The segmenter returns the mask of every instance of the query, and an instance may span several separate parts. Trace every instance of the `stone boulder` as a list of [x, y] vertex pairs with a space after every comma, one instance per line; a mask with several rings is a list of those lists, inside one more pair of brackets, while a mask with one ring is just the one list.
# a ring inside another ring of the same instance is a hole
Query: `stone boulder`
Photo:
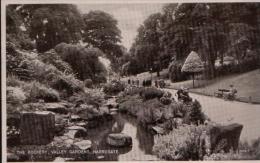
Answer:
[[55, 124], [55, 135], [59, 135], [60, 136], [64, 134], [65, 130], [65, 124]]
[[53, 113], [45, 111], [40, 111], [42, 112], [23, 112], [21, 115], [20, 134], [21, 132], [20, 138], [21, 144], [26, 145], [44, 145], [49, 143], [53, 140], [55, 132], [55, 117]]
[[220, 152], [218, 151], [216, 151], [219, 145], [222, 144], [224, 152], [229, 152], [231, 148], [232, 149], [237, 152], [239, 143], [240, 136], [243, 126], [243, 125], [235, 123], [234, 124], [226, 125], [227, 126], [216, 125], [211, 127], [210, 130], [210, 138], [211, 150], [216, 152]]
[[164, 128], [159, 126], [152, 126], [151, 129], [155, 134], [161, 134], [162, 135], [166, 133], [164, 132], [166, 132]]
[[87, 136], [87, 131], [84, 127], [78, 126], [72, 126], [67, 128], [68, 132], [67, 132], [63, 135], [67, 136], [72, 139], [76, 138], [83, 137]]
[[71, 115], [70, 120], [72, 122], [78, 122], [82, 120], [80, 117], [81, 116], [75, 115]]
[[89, 140], [84, 140], [80, 141], [73, 144], [82, 150], [85, 150], [91, 148], [92, 144], [93, 143]]
[[63, 103], [46, 103], [45, 106], [46, 110], [49, 111], [56, 113], [63, 114], [67, 114], [68, 112], [66, 105]]
[[88, 122], [77, 122], [75, 125], [85, 128], [89, 127], [88, 126]]
[[132, 138], [129, 136], [123, 133], [111, 133], [113, 134], [109, 134], [107, 138], [107, 143], [112, 146], [119, 147], [131, 146], [132, 144]]
[[91, 120], [96, 119], [96, 118], [101, 116], [102, 115], [100, 111], [96, 108], [94, 106], [90, 105], [81, 104], [80, 106], [74, 109], [75, 110], [75, 114], [79, 115], [80, 118], [84, 120]]

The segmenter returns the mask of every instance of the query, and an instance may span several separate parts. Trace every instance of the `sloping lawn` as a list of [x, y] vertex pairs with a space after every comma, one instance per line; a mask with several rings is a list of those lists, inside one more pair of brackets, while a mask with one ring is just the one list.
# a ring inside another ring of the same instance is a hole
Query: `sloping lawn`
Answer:
[[241, 74], [237, 74], [223, 77], [208, 81], [202, 80], [196, 80], [195, 83], [195, 87], [193, 90], [192, 85], [192, 80], [190, 80], [182, 82], [172, 83], [170, 84], [170, 88], [178, 89], [182, 86], [189, 88], [191, 92], [207, 95], [213, 96], [215, 91], [221, 88], [225, 88], [228, 89], [230, 84], [233, 84], [234, 86], [238, 91], [237, 95], [238, 101], [249, 102], [258, 103], [260, 103], [260, 69], [256, 70]]

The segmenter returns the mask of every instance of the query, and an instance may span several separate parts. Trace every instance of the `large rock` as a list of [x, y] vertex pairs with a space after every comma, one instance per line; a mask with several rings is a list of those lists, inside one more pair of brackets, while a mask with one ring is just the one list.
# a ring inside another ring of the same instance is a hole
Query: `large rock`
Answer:
[[21, 121], [20, 130], [21, 134], [20, 139], [21, 139], [21, 143], [25, 145], [44, 145], [50, 143], [53, 139], [55, 131], [55, 117], [53, 113], [45, 111], [41, 111], [43, 112], [23, 112], [21, 115]]
[[131, 146], [132, 144], [132, 138], [129, 136], [123, 133], [111, 133], [113, 134], [109, 134], [107, 138], [107, 143], [112, 146], [118, 147]]
[[96, 119], [96, 118], [101, 116], [101, 115], [100, 111], [96, 108], [94, 106], [90, 105], [81, 104], [78, 108], [75, 108], [76, 114], [79, 115], [80, 118], [84, 120], [91, 120]]
[[154, 133], [157, 134], [161, 134], [162, 135], [166, 133], [164, 132], [166, 132], [164, 128], [159, 126], [152, 126], [151, 128]]
[[75, 145], [79, 148], [83, 150], [85, 150], [91, 148], [92, 144], [93, 143], [89, 140], [84, 140], [80, 141], [73, 144]]
[[217, 125], [210, 128], [210, 138], [211, 150], [217, 152], [219, 151], [216, 151], [220, 144], [222, 144], [224, 152], [229, 152], [231, 148], [232, 149], [237, 152], [239, 143], [240, 136], [243, 126], [243, 125], [235, 123], [233, 124], [232, 124], [224, 126]]
[[81, 116], [75, 115], [71, 115], [70, 121], [73, 122], [78, 122], [82, 120], [80, 117]]
[[63, 103], [46, 103], [45, 106], [47, 111], [50, 111], [56, 113], [63, 114], [67, 114], [68, 112], [68, 111], [65, 104]]
[[64, 134], [65, 130], [65, 124], [55, 124], [55, 135], [59, 135], [60, 136]]
[[63, 135], [67, 136], [72, 139], [76, 138], [83, 137], [87, 136], [87, 131], [84, 127], [78, 126], [72, 126], [67, 128], [68, 132]]

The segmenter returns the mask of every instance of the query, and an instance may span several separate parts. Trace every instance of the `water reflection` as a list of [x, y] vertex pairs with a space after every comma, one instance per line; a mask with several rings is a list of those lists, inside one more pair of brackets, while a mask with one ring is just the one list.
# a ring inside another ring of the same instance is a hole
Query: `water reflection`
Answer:
[[[87, 160], [100, 160], [104, 161], [106, 160], [110, 161], [127, 160], [129, 161], [134, 160], [157, 160], [157, 158], [152, 155], [152, 148], [154, 143], [153, 139], [153, 135], [149, 134], [145, 129], [138, 125], [136, 118], [130, 117], [129, 115], [115, 114], [112, 121], [107, 122], [101, 126], [95, 129], [90, 129], [88, 133], [87, 139], [92, 140], [93, 144], [92, 152], [95, 153], [91, 158], [88, 156]], [[106, 143], [106, 139], [109, 133], [120, 133], [122, 132], [132, 137], [133, 141], [133, 145], [130, 147], [126, 147], [118, 148], [110, 146]], [[117, 153], [112, 153], [115, 152]]]

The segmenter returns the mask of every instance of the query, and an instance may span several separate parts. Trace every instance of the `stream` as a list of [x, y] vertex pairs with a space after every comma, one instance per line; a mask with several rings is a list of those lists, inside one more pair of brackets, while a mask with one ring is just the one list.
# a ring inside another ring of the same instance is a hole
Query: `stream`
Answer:
[[[101, 126], [97, 128], [91, 129], [89, 130], [89, 134], [86, 138], [92, 140], [93, 143], [92, 148], [94, 154], [91, 160], [110, 161], [125, 161], [129, 160], [136, 161], [147, 160], [145, 161], [154, 160], [159, 160], [155, 155], [152, 155], [152, 150], [154, 142], [153, 135], [148, 132], [143, 128], [137, 124], [136, 118], [129, 115], [119, 113], [114, 115], [113, 116], [113, 120], [105, 123]], [[113, 133], [120, 133], [120, 132], [124, 133], [132, 137], [132, 142], [133, 142], [131, 147], [126, 147], [116, 148], [111, 146], [106, 143], [106, 138], [108, 134]]]

